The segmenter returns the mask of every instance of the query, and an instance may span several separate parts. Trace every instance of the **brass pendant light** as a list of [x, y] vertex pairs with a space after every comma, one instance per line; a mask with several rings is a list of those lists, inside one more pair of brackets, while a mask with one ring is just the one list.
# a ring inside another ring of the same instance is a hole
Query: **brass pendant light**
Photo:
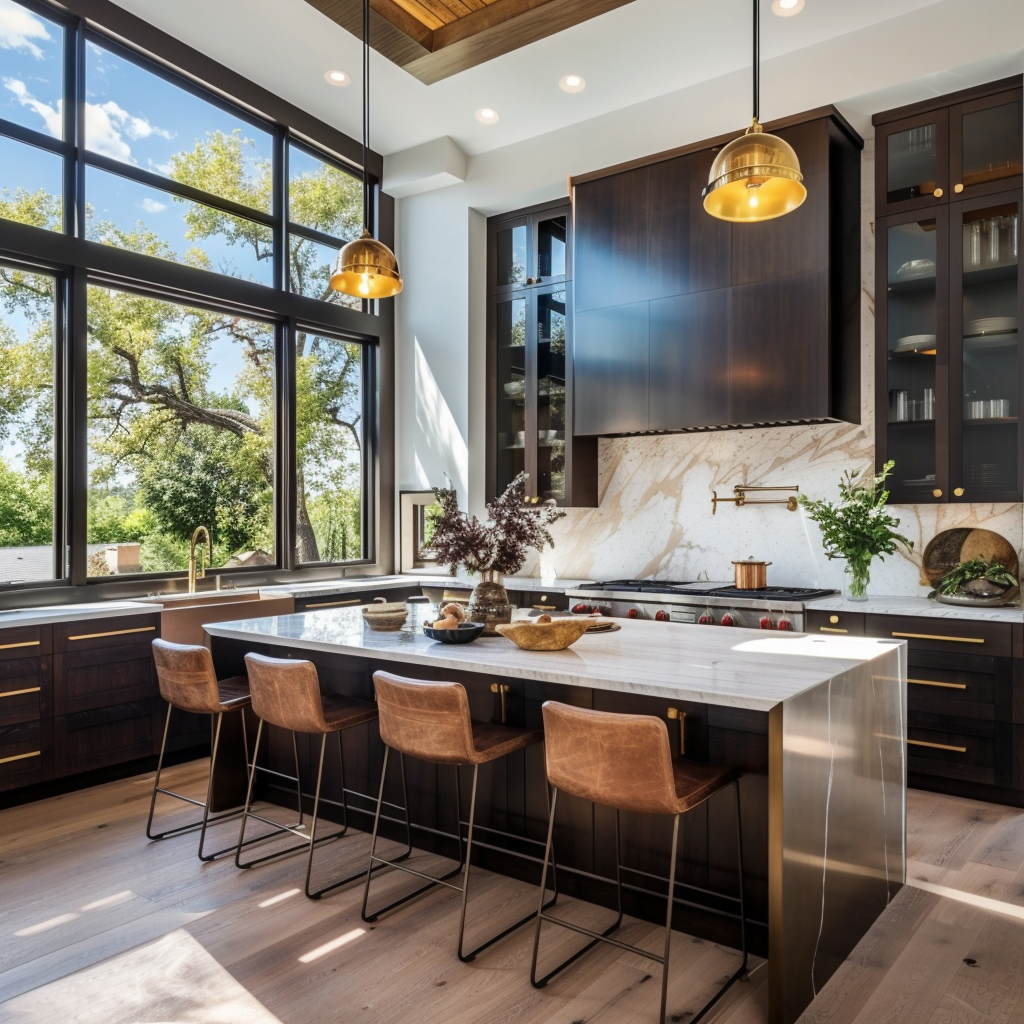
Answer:
[[704, 208], [710, 215], [723, 220], [743, 223], [770, 220], [792, 212], [804, 202], [807, 194], [797, 155], [791, 146], [781, 138], [764, 132], [759, 122], [759, 0], [753, 0], [753, 119], [745, 134], [729, 142], [717, 155], [710, 170], [708, 183], [702, 193]]
[[370, 200], [366, 160], [369, 143], [369, 86], [370, 56], [369, 35], [370, 31], [369, 0], [363, 0], [363, 150], [362, 169], [364, 228], [360, 238], [346, 244], [339, 252], [330, 281], [331, 289], [362, 299], [379, 299], [392, 297], [402, 291], [403, 283], [396, 257], [387, 245], [373, 237], [368, 227]]

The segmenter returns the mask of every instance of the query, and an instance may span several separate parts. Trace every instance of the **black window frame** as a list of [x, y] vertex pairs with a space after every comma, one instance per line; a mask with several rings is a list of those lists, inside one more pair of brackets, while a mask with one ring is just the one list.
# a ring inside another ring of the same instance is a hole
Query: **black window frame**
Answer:
[[[289, 234], [339, 248], [347, 240], [289, 221], [289, 145], [358, 178], [362, 171], [353, 161], [359, 144], [104, 0], [68, 0], [59, 8], [44, 0], [15, 0], [29, 11], [61, 25], [64, 32], [64, 139], [59, 139], [0, 118], [0, 135], [58, 154], [63, 158], [62, 232], [0, 220], [0, 261], [12, 267], [54, 275], [58, 281], [55, 326], [54, 579], [0, 585], [0, 607], [18, 603], [15, 596], [54, 591], [54, 600], [65, 601], [109, 591], [112, 597], [139, 591], [141, 585], [181, 579], [183, 571], [89, 577], [87, 571], [87, 291], [94, 284], [274, 323], [275, 327], [275, 566], [214, 569], [224, 576], [323, 578], [324, 573], [363, 567], [390, 571], [393, 554], [386, 542], [393, 519], [388, 509], [393, 492], [393, 458], [381, 459], [382, 445], [393, 444], [393, 404], [383, 396], [393, 382], [393, 312], [386, 304], [362, 302], [362, 310], [289, 292]], [[266, 214], [132, 165], [85, 150], [85, 46], [91, 41], [271, 135], [273, 142], [272, 213]], [[299, 329], [362, 345], [364, 430], [362, 462], [363, 549], [361, 558], [301, 565], [296, 562], [294, 511], [294, 334]], [[86, 240], [85, 231], [85, 171], [89, 165], [270, 227], [274, 237], [273, 285], [269, 286]], [[371, 231], [393, 245], [393, 201], [380, 191], [381, 156], [371, 152], [367, 159], [371, 207], [366, 213]]]

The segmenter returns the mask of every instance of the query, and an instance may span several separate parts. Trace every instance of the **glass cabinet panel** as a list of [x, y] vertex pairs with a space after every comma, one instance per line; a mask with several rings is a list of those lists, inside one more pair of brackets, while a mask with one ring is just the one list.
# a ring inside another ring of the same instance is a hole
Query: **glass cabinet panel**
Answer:
[[990, 500], [1018, 491], [1018, 469], [1019, 355], [1018, 327], [1019, 202], [1015, 200], [968, 211], [962, 215], [963, 266], [960, 310], [954, 310], [953, 327], [962, 331], [962, 401], [963, 405], [962, 458], [960, 480], [953, 479], [954, 496], [969, 500]]
[[536, 223], [537, 255], [536, 276], [541, 280], [546, 281], [551, 278], [565, 278], [567, 271], [567, 219], [565, 214], [553, 217], [541, 218]]
[[941, 484], [936, 477], [936, 368], [939, 340], [937, 336], [937, 223], [934, 218], [889, 226], [887, 230], [887, 456], [894, 461], [893, 490], [909, 499], [930, 497]]
[[1022, 174], [1022, 133], [1020, 104], [1015, 101], [963, 113], [962, 121], [961, 183], [965, 188], [1016, 176]]
[[496, 233], [496, 277], [495, 286], [500, 288], [525, 284], [527, 276], [527, 262], [528, 232], [526, 223], [506, 227]]
[[496, 304], [497, 408], [497, 493], [501, 493], [517, 474], [525, 470], [527, 385], [526, 380], [526, 353], [527, 297], [511, 297]]
[[562, 289], [538, 292], [536, 298], [537, 340], [537, 479], [536, 494], [543, 500], [552, 499], [561, 500], [565, 497], [566, 435], [566, 290]]
[[889, 135], [887, 139], [887, 203], [894, 203], [933, 193], [938, 186], [938, 139], [937, 123], [928, 123]]

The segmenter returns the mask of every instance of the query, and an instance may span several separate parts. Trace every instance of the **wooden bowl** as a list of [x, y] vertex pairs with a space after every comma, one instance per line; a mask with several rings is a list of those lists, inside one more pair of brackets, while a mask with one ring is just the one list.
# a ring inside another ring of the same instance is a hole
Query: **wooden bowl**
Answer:
[[363, 608], [362, 612], [364, 621], [372, 631], [385, 632], [399, 631], [404, 625], [408, 616], [408, 608], [404, 602], [387, 603], [383, 602], [377, 602]]
[[929, 584], [933, 585], [958, 563], [979, 557], [991, 561], [997, 561], [1003, 565], [1016, 577], [1019, 573], [1018, 559], [1013, 547], [1005, 538], [995, 532], [978, 528], [956, 528], [942, 531], [929, 541], [924, 550], [922, 558], [922, 573]]
[[495, 625], [496, 631], [513, 642], [521, 649], [535, 651], [554, 651], [566, 649], [587, 632], [592, 621], [584, 618], [560, 618], [548, 623], [540, 623], [525, 620]]

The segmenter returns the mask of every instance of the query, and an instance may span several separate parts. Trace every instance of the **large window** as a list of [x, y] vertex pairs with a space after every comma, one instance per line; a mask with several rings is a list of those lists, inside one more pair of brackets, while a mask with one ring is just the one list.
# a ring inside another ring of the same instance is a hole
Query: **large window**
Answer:
[[54, 385], [56, 302], [56, 280], [52, 277], [0, 266], [0, 583], [53, 579], [55, 575], [53, 536], [55, 515], [54, 494], [54, 452], [55, 432]]
[[[293, 110], [302, 138], [282, 123], [279, 100], [272, 121], [262, 119], [239, 79], [239, 105], [226, 99], [228, 72], [212, 69], [216, 90], [196, 84], [200, 58], [190, 57], [186, 76], [133, 51], [119, 22], [110, 35], [75, 14], [75, 0], [59, 7], [42, 0], [0, 0], [0, 585], [60, 581], [83, 585], [140, 574], [179, 574], [187, 569], [191, 532], [202, 524], [212, 532], [214, 568], [297, 567], [373, 560], [374, 537], [377, 345], [381, 329], [376, 304], [341, 295], [328, 287], [337, 250], [363, 230], [363, 191], [358, 170], [311, 141], [326, 138], [337, 153], [359, 150]], [[381, 198], [374, 182], [369, 215], [371, 226]]]

